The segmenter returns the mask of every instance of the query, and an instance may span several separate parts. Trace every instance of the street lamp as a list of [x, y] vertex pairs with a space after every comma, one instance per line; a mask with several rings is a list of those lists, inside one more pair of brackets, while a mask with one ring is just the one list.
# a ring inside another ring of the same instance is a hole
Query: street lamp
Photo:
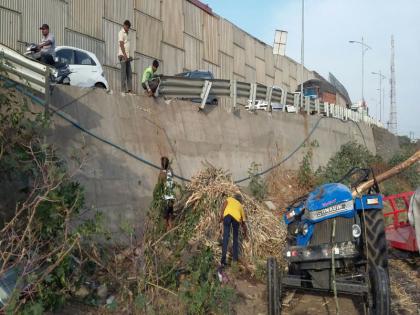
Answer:
[[382, 108], [384, 99], [382, 103], [382, 80], [387, 78], [380, 71], [378, 72], [372, 72], [373, 75], [377, 75], [379, 79], [379, 100], [380, 116], [379, 120], [382, 121]]
[[366, 50], [373, 49], [364, 42], [364, 40], [363, 36], [361, 42], [357, 41], [349, 41], [349, 43], [356, 44], [360, 44], [362, 48], [362, 105], [366, 105], [364, 103], [364, 57]]
[[303, 97], [304, 99], [303, 93], [304, 73], [304, 0], [302, 0], [302, 6], [301, 21], [302, 25], [301, 36], [301, 91], [300, 104], [301, 110], [303, 107]]

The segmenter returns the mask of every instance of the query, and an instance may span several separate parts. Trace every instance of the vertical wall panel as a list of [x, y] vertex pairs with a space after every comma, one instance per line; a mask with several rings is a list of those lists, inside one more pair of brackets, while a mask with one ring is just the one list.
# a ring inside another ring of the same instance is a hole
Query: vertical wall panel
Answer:
[[266, 75], [265, 74], [265, 62], [262, 60], [258, 58], [256, 58], [256, 79], [257, 83], [264, 84], [265, 84]]
[[215, 79], [220, 79], [220, 67], [209, 62], [205, 61], [202, 62], [202, 67], [200, 67], [204, 70], [207, 70], [212, 72], [214, 76]]
[[245, 50], [242, 48], [236, 45], [234, 45], [234, 72], [239, 75], [244, 76], [245, 76]]
[[83, 0], [68, 0], [68, 23], [67, 27], [75, 31], [101, 39], [103, 38], [102, 27], [103, 27], [102, 20], [104, 13], [105, 7], [104, 0], [91, 0], [87, 1]]
[[[120, 70], [116, 68], [107, 66], [103, 66], [104, 74], [110, 86], [110, 88], [114, 93], [118, 93], [122, 92], [121, 89], [121, 82], [120, 78], [121, 78]], [[137, 92], [138, 90], [138, 76], [137, 74], [133, 74], [133, 91]]]
[[233, 57], [221, 52], [220, 55], [220, 79], [229, 79], [229, 80], [233, 79], [234, 63]]
[[234, 56], [234, 47], [233, 49], [234, 43], [233, 26], [231, 23], [224, 19], [220, 18], [219, 21], [219, 35], [220, 47], [220, 51], [225, 53], [230, 56]]
[[17, 12], [6, 9], [0, 8], [0, 30], [14, 30], [12, 31], [0, 31], [0, 43], [4, 44], [8, 46], [13, 49], [17, 50], [20, 46], [18, 42], [20, 38], [21, 15]]
[[265, 55], [266, 75], [268, 75], [274, 77], [274, 57], [275, 57], [272, 52], [272, 47], [267, 45], [265, 48]]
[[62, 45], [64, 41], [64, 35], [65, 25], [67, 25], [67, 5], [65, 1], [59, 0], [33, 0], [29, 1], [27, 0], [22, 2], [22, 40], [28, 42], [39, 42], [42, 36], [39, 27], [44, 23], [49, 24], [51, 32], [55, 35], [56, 41], [56, 45]]
[[187, 1], [183, 1], [183, 8], [184, 22], [185, 32], [194, 37], [201, 40], [203, 39], [203, 21], [204, 11], [199, 8], [191, 3]]
[[219, 48], [218, 23], [218, 19], [208, 14], [204, 14], [203, 29], [204, 51], [204, 59], [219, 66]]
[[200, 69], [202, 60], [203, 58], [203, 45], [201, 41], [187, 34], [184, 34], [185, 59], [185, 63], [184, 68], [191, 71], [198, 70]]
[[105, 60], [105, 42], [83, 34], [66, 29], [65, 34], [65, 38], [64, 45], [77, 47], [94, 53], [97, 57], [101, 64], [104, 64]]
[[163, 32], [163, 41], [174, 46], [179, 48], [183, 48], [184, 38], [183, 39], [184, 28], [183, 5], [183, 0], [162, 0], [162, 10]]
[[269, 76], [266, 76], [265, 81], [265, 85], [268, 86], [273, 86], [274, 84], [274, 78]]
[[134, 0], [105, 0], [105, 18], [106, 18], [122, 25], [125, 20], [129, 20], [134, 27]]
[[287, 58], [289, 66], [289, 76], [295, 79], [297, 79], [297, 69], [298, 71], [297, 63], [293, 60], [289, 58]]
[[163, 43], [162, 44], [162, 58], [164, 62], [163, 69], [163, 73], [166, 75], [174, 75], [178, 73], [183, 72], [184, 68], [184, 51]]
[[151, 16], [156, 18], [159, 19], [161, 18], [161, 4], [160, 0], [135, 0], [135, 8], [144, 13]]
[[22, 8], [22, 1], [25, 1], [23, 0], [0, 0], [0, 6], [13, 10], [19, 12], [21, 12]]
[[[118, 49], [119, 45], [118, 40], [118, 34], [122, 27], [119, 23], [116, 23], [105, 19], [103, 20], [105, 47], [105, 59], [104, 64], [114, 67], [119, 67], [118, 58]], [[134, 56], [134, 52], [136, 45], [136, 33], [133, 29], [129, 31], [130, 49], [130, 56]]]
[[290, 76], [289, 85], [292, 92], [296, 91], [298, 83], [297, 84], [297, 80], [291, 77]]
[[135, 13], [135, 25], [137, 32], [136, 51], [141, 53], [145, 55], [151, 56], [160, 60], [161, 54], [162, 28], [162, 23], [161, 21], [137, 11]]
[[256, 81], [256, 70], [253, 68], [247, 65], [245, 67], [245, 76], [246, 82], [255, 83]]
[[274, 85], [278, 86], [283, 87], [283, 71], [277, 68], [275, 68], [275, 72]]
[[263, 60], [265, 59], [265, 43], [262, 42], [258, 40], [255, 40], [255, 56]]
[[234, 44], [235, 44], [243, 48], [245, 48], [245, 32], [237, 27], [235, 26], [233, 26], [233, 28]]
[[245, 37], [245, 53], [246, 59], [245, 57], [246, 64], [250, 66], [255, 68], [255, 56], [256, 52], [255, 47], [255, 40], [251, 36], [247, 35]]

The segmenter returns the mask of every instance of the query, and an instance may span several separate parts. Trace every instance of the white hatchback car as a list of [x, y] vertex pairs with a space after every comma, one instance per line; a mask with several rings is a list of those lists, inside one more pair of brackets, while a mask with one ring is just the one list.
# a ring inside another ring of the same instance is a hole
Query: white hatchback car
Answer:
[[70, 85], [80, 87], [93, 87], [109, 89], [109, 85], [104, 75], [102, 67], [95, 54], [91, 53], [91, 52], [74, 47], [68, 46], [57, 46], [55, 50], [56, 56], [56, 61], [63, 63], [68, 64], [71, 72], [70, 76]]

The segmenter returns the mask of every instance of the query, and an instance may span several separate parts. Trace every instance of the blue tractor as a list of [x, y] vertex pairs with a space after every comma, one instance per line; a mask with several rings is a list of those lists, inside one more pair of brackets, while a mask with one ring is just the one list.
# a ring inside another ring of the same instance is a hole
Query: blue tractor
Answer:
[[[317, 291], [334, 293], [335, 297], [339, 294], [360, 295], [367, 314], [380, 315], [390, 315], [390, 291], [387, 264], [387, 248], [382, 210], [382, 196], [379, 192], [378, 184], [374, 185], [376, 191], [369, 191], [368, 194], [353, 198], [351, 189], [346, 185], [339, 183], [330, 183], [318, 187], [308, 194], [297, 199], [286, 210], [284, 220], [287, 225], [287, 244], [284, 254], [285, 265], [280, 269], [275, 258], [269, 258], [267, 262], [267, 281], [268, 315], [280, 315], [282, 303], [282, 294], [285, 290], [291, 289]], [[355, 187], [370, 177], [371, 169], [353, 169], [343, 179], [359, 177], [350, 187]]]

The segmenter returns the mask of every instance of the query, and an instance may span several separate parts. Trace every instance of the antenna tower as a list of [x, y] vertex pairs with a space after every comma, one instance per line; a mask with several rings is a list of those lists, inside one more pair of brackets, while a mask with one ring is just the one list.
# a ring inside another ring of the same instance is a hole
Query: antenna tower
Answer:
[[389, 127], [389, 131], [395, 134], [397, 134], [397, 118], [396, 97], [396, 88], [395, 67], [395, 56], [394, 41], [394, 37], [392, 34], [391, 39], [391, 67], [390, 88], [390, 110]]

